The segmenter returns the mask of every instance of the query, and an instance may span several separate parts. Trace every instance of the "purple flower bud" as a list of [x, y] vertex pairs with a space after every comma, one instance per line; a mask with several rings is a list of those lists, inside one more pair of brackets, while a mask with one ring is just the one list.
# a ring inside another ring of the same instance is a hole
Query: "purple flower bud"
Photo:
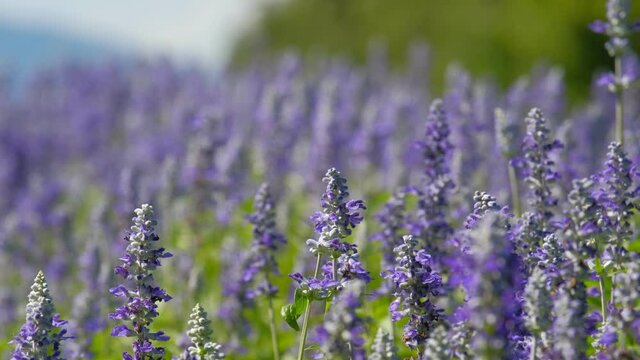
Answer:
[[15, 345], [15, 349], [12, 355], [12, 359], [16, 360], [29, 359], [42, 359], [61, 360], [61, 342], [69, 338], [66, 334], [66, 330], [62, 328], [67, 322], [60, 319], [58, 314], [55, 313], [55, 309], [44, 274], [40, 271], [36, 276], [29, 295], [26, 310], [26, 321], [15, 338], [10, 343]]
[[[160, 264], [160, 259], [170, 257], [172, 255], [156, 245], [159, 238], [154, 231], [156, 223], [153, 209], [149, 204], [144, 204], [136, 210], [131, 231], [127, 237], [127, 254], [121, 258], [123, 264], [117, 267], [115, 272], [130, 282], [126, 285], [119, 285], [109, 290], [114, 296], [127, 298], [127, 303], [117, 308], [108, 316], [114, 320], [130, 321], [132, 326], [118, 325], [112, 330], [112, 336], [124, 336], [137, 338], [133, 344], [134, 355], [136, 359], [146, 357], [148, 353], [159, 357], [164, 354], [164, 347], [154, 347], [151, 340], [160, 341], [165, 341], [170, 338], [162, 332], [150, 333], [148, 326], [158, 314], [156, 302], [167, 301], [171, 299], [164, 290], [156, 286], [153, 277], [153, 272]], [[123, 358], [131, 357], [128, 353], [123, 353]]]
[[[269, 292], [262, 294], [267, 296], [274, 296], [277, 289], [271, 282], [269, 276], [279, 276], [278, 266], [274, 256], [286, 242], [285, 236], [276, 229], [276, 214], [275, 203], [270, 192], [268, 184], [264, 183], [260, 187], [255, 197], [254, 204], [254, 213], [247, 216], [248, 221], [254, 225], [253, 234], [253, 239], [249, 255], [244, 263], [245, 270], [243, 278], [244, 286], [248, 292], [252, 292], [254, 297], [261, 294], [264, 289]], [[261, 273], [263, 275], [263, 279], [261, 283], [257, 283], [256, 276]]]
[[450, 131], [443, 105], [442, 100], [435, 100], [431, 105], [429, 115], [426, 122], [426, 134], [424, 140], [417, 143], [423, 154], [423, 162], [424, 174], [423, 185], [419, 192], [418, 212], [415, 221], [415, 227], [419, 230], [420, 238], [429, 251], [438, 255], [443, 251], [445, 241], [453, 232], [446, 218], [450, 192], [455, 186], [451, 178], [449, 164], [452, 146], [449, 140]]
[[530, 191], [529, 200], [532, 210], [540, 220], [541, 230], [549, 231], [549, 222], [553, 216], [552, 209], [557, 205], [558, 201], [552, 194], [552, 186], [560, 176], [554, 168], [555, 164], [550, 155], [552, 151], [563, 146], [559, 141], [550, 139], [550, 131], [547, 126], [546, 121], [541, 111], [536, 108], [532, 108], [525, 120], [527, 124], [527, 133], [523, 141], [522, 148], [524, 156], [523, 171], [525, 175], [525, 180], [529, 186]]
[[394, 288], [393, 296], [395, 297], [389, 308], [392, 321], [396, 322], [405, 317], [409, 316], [409, 322], [405, 326], [403, 339], [406, 345], [412, 348], [422, 348], [440, 319], [442, 310], [435, 305], [433, 301], [440, 293], [442, 282], [441, 276], [430, 267], [431, 257], [424, 249], [416, 250], [417, 242], [411, 235], [403, 237], [403, 243], [394, 249], [397, 257], [395, 267], [381, 274], [384, 278], [393, 282]]
[[330, 311], [326, 314], [324, 323], [317, 330], [316, 339], [319, 345], [319, 359], [330, 359], [347, 358], [355, 360], [366, 360], [365, 352], [363, 348], [364, 342], [363, 336], [366, 332], [366, 321], [357, 314], [357, 310], [363, 306], [364, 283], [355, 281], [348, 284], [338, 297], [334, 300]]

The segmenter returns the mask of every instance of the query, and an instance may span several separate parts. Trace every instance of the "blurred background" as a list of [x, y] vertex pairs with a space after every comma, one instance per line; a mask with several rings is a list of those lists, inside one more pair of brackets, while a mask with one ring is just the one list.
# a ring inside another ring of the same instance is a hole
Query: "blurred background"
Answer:
[[[551, 65], [560, 65], [564, 70], [570, 99], [574, 101], [586, 96], [593, 71], [608, 67], [610, 62], [602, 45], [604, 38], [587, 30], [586, 23], [604, 16], [604, 1], [590, 0], [406, 0], [401, 3], [376, 0], [198, 0], [157, 2], [150, 0], [131, 2], [120, 0], [105, 2], [74, 0], [59, 2], [41, 1], [0, 1], [0, 68], [10, 75], [16, 87], [37, 70], [70, 61], [93, 61], [163, 56], [179, 63], [195, 64], [217, 71], [229, 67], [242, 67], [257, 57], [292, 49], [312, 58], [322, 55], [337, 55], [362, 63], [370, 52], [385, 49], [391, 66], [403, 66], [409, 45], [419, 41], [429, 45], [433, 68], [432, 91], [442, 91], [446, 65], [456, 61], [477, 76], [492, 76], [503, 87], [541, 61]], [[637, 17], [640, 5], [635, 1], [633, 12]]]
[[[373, 218], [397, 187], [422, 183], [422, 154], [414, 147], [423, 134], [431, 100], [442, 96], [451, 125], [451, 173], [457, 187], [448, 211], [456, 228], [471, 210], [474, 190], [485, 189], [509, 204], [508, 162], [518, 156], [527, 113], [534, 105], [544, 110], [554, 135], [567, 145], [557, 158], [562, 174], [561, 199], [571, 190], [571, 179], [599, 172], [614, 125], [614, 99], [607, 89], [593, 85], [594, 74], [613, 68], [603, 46], [607, 37], [590, 32], [588, 23], [605, 17], [605, 0], [204, 0], [18, 1], [0, 0], [0, 264], [10, 264], [0, 275], [0, 340], [15, 335], [23, 320], [25, 297], [37, 269], [46, 272], [58, 309], [82, 335], [66, 348], [79, 358], [112, 359], [129, 346], [126, 340], [109, 336], [113, 323], [105, 319], [121, 300], [104, 294], [118, 282], [112, 270], [122, 255], [132, 209], [144, 201], [156, 205], [163, 244], [176, 256], [158, 271], [158, 280], [174, 296], [154, 325], [173, 337], [168, 349], [176, 355], [184, 346], [185, 320], [196, 300], [211, 311], [219, 338], [233, 358], [271, 359], [269, 327], [259, 302], [248, 305], [242, 268], [254, 233], [244, 217], [252, 211], [253, 197], [260, 182], [268, 181], [279, 203], [278, 222], [291, 241], [279, 256], [281, 275], [275, 281], [281, 291], [274, 303], [277, 310], [293, 297], [292, 281], [285, 274], [305, 270], [313, 262], [303, 240], [315, 235], [308, 215], [317, 210], [325, 169], [336, 166], [348, 177], [353, 196], [366, 200], [368, 221], [353, 236], [372, 275], [371, 289], [381, 286], [382, 254], [379, 243], [369, 242], [381, 226]], [[640, 158], [640, 87], [625, 92], [627, 147], [635, 162]], [[368, 329], [369, 343], [388, 314], [388, 299], [382, 297], [367, 303], [365, 311], [379, 322]], [[511, 147], [505, 150], [498, 140], [494, 111], [499, 106]], [[297, 335], [282, 324], [281, 350], [294, 353]], [[630, 55], [627, 68], [640, 70], [640, 60]], [[14, 347], [4, 340], [0, 342], [0, 358]], [[635, 1], [631, 19], [640, 18], [640, 1]]]

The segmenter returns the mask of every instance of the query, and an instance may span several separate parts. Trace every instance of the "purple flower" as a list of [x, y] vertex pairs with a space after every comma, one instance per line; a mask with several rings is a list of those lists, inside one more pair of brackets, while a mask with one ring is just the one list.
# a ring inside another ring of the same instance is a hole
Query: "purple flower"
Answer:
[[254, 213], [247, 216], [248, 221], [254, 225], [253, 234], [253, 238], [250, 253], [245, 263], [245, 269], [243, 280], [246, 284], [245, 287], [249, 288], [251, 283], [255, 283], [255, 278], [257, 274], [262, 273], [264, 277], [262, 284], [254, 285], [254, 289], [246, 289], [251, 292], [253, 297], [263, 294], [267, 296], [274, 296], [277, 289], [268, 278], [273, 275], [279, 276], [278, 266], [275, 259], [275, 255], [281, 246], [287, 243], [284, 235], [277, 230], [275, 218], [276, 214], [275, 203], [271, 195], [268, 184], [264, 183], [260, 187], [255, 197], [254, 204]]
[[[319, 235], [318, 239], [308, 239], [307, 243], [311, 252], [317, 255], [319, 265], [323, 254], [329, 255], [330, 259], [323, 267], [323, 269], [331, 268], [325, 275], [325, 279], [330, 279], [337, 283], [357, 278], [367, 281], [371, 280], [357, 258], [357, 246], [342, 240], [351, 235], [353, 228], [363, 220], [360, 211], [366, 209], [363, 200], [348, 200], [349, 193], [346, 179], [334, 168], [330, 168], [323, 179], [327, 186], [321, 200], [322, 211], [317, 212], [311, 216], [315, 230]], [[329, 292], [328, 297], [333, 296], [334, 292]]]
[[631, 219], [633, 212], [636, 207], [634, 203], [636, 196], [633, 186], [631, 163], [623, 149], [622, 145], [617, 142], [612, 142], [609, 146], [604, 170], [598, 175], [599, 183], [599, 189], [593, 193], [594, 196], [599, 205], [606, 210], [606, 219], [602, 220], [607, 222], [607, 227], [606, 231], [609, 245], [616, 247], [621, 247], [624, 243], [632, 235], [631, 224]]
[[580, 285], [574, 289], [568, 289], [562, 288], [555, 297], [553, 303], [553, 310], [556, 315], [552, 327], [553, 341], [551, 342], [554, 353], [559, 357], [566, 359], [581, 359], [585, 358], [585, 354], [587, 341], [587, 335], [585, 329], [586, 314], [587, 306], [584, 296], [584, 286]]
[[397, 349], [394, 343], [394, 339], [387, 331], [380, 327], [377, 332], [376, 336], [371, 347], [372, 352], [369, 356], [369, 360], [397, 360], [401, 359], [397, 356]]
[[470, 277], [464, 285], [468, 296], [467, 305], [469, 312], [469, 326], [476, 332], [472, 339], [471, 347], [474, 349], [476, 356], [486, 358], [502, 358], [515, 349], [513, 348], [512, 339], [522, 335], [520, 312], [520, 302], [517, 295], [521, 291], [522, 275], [521, 265], [513, 251], [509, 235], [496, 214], [488, 214], [482, 221], [471, 233], [473, 241], [470, 248]]
[[[357, 279], [368, 283], [371, 279], [369, 272], [365, 270], [360, 261], [357, 253], [347, 252], [349, 253], [342, 254], [337, 260], [336, 267], [338, 278], [344, 280], [352, 280]], [[323, 273], [325, 277], [332, 278], [333, 267], [331, 263], [328, 262], [323, 265]]]
[[59, 315], [55, 313], [55, 309], [44, 274], [40, 270], [36, 276], [29, 295], [26, 310], [26, 321], [15, 338], [10, 343], [15, 345], [15, 349], [12, 355], [12, 360], [35, 359], [62, 359], [61, 354], [61, 342], [69, 338], [66, 334], [67, 332], [63, 327], [68, 322], [59, 319]]
[[[143, 204], [140, 208], [136, 209], [130, 233], [125, 239], [128, 243], [125, 255], [121, 259], [122, 265], [116, 268], [116, 273], [130, 282], [125, 285], [119, 285], [109, 290], [114, 296], [127, 298], [127, 304], [117, 308], [108, 316], [113, 320], [131, 321], [130, 325], [117, 325], [112, 332], [112, 336], [123, 336], [136, 338], [133, 344], [134, 358], [162, 358], [165, 348], [153, 346], [151, 340], [160, 341], [165, 341], [169, 339], [162, 331], [150, 332], [149, 327], [153, 320], [158, 315], [156, 302], [168, 301], [172, 298], [162, 289], [155, 285], [153, 271], [160, 265], [160, 259], [173, 256], [162, 248], [155, 245], [159, 238], [154, 231], [156, 224], [153, 208], [147, 204]], [[131, 358], [131, 354], [123, 353], [123, 359]]]
[[422, 360], [459, 358], [457, 359], [468, 359], [472, 358], [471, 354], [471, 350], [469, 346], [471, 334], [466, 322], [458, 322], [448, 326], [442, 324], [435, 328], [429, 339], [427, 339], [423, 356], [418, 359]]
[[604, 358], [606, 358], [610, 355], [619, 339], [618, 338], [617, 328], [615, 324], [615, 319], [610, 318], [603, 322], [598, 330], [593, 336], [594, 341], [593, 345], [596, 351], [596, 357], [604, 356], [608, 356]]
[[583, 179], [573, 180], [573, 187], [568, 196], [568, 202], [570, 206], [566, 213], [568, 217], [561, 227], [566, 238], [573, 240], [567, 242], [567, 246], [573, 251], [579, 253], [581, 258], [586, 259], [594, 255], [597, 247], [595, 242], [596, 236], [604, 231], [608, 226], [608, 221], [605, 215], [605, 209], [597, 200], [594, 195], [599, 196], [594, 190], [595, 182], [591, 179], [585, 178]]
[[631, 11], [631, 0], [608, 0], [607, 5], [607, 21], [597, 20], [591, 23], [589, 27], [593, 32], [605, 34], [610, 37], [605, 46], [607, 50], [612, 57], [622, 54], [628, 50], [629, 46], [629, 37], [632, 33], [640, 30], [639, 21], [633, 22], [628, 18]]
[[294, 273], [289, 275], [289, 277], [298, 283], [298, 289], [300, 290], [301, 294], [310, 299], [315, 300], [325, 300], [330, 298], [340, 290], [343, 286], [338, 282], [333, 280], [329, 277], [324, 277], [320, 279], [316, 278], [305, 278], [299, 273]]
[[640, 263], [637, 255], [626, 263], [626, 271], [616, 275], [616, 286], [613, 291], [613, 296], [620, 309], [619, 316], [621, 323], [628, 328], [632, 328], [635, 321], [640, 318], [640, 309], [637, 309], [637, 305], [640, 300]]
[[[85, 288], [76, 295], [73, 305], [71, 327], [71, 331], [83, 335], [70, 344], [71, 352], [74, 357], [83, 358], [93, 358], [93, 353], [91, 347], [95, 333], [99, 332], [105, 327], [107, 322], [103, 315], [103, 309], [107, 301], [103, 295], [108, 287], [107, 283], [109, 274], [101, 251], [99, 241], [104, 240], [102, 236], [98, 237], [96, 233], [98, 233], [100, 224], [97, 219], [93, 219], [92, 229], [93, 235], [86, 244], [86, 248], [79, 260], [80, 264], [80, 270]], [[100, 213], [105, 210], [97, 209]]]
[[[474, 228], [488, 212], [498, 212], [503, 215], [505, 219], [513, 217], [507, 206], [501, 207], [497, 204], [496, 198], [485, 192], [476, 191], [473, 197], [474, 203], [474, 208], [472, 213], [466, 218], [464, 226], [468, 230]], [[509, 229], [510, 225], [508, 222], [504, 225]]]
[[449, 140], [450, 131], [443, 105], [441, 100], [434, 100], [431, 105], [429, 115], [426, 122], [426, 132], [424, 140], [418, 142], [418, 146], [422, 152], [424, 173], [423, 184], [419, 192], [418, 211], [415, 225], [420, 235], [419, 237], [431, 252], [438, 254], [443, 251], [444, 243], [453, 231], [446, 218], [450, 192], [456, 187], [451, 179], [449, 164], [452, 146]]
[[250, 338], [255, 334], [252, 325], [246, 317], [244, 310], [254, 308], [256, 304], [255, 298], [259, 295], [267, 293], [273, 293], [275, 289], [262, 288], [263, 284], [255, 288], [250, 288], [251, 283], [245, 281], [248, 271], [246, 264], [250, 263], [247, 259], [251, 258], [251, 253], [247, 253], [244, 249], [234, 237], [230, 237], [222, 245], [220, 251], [223, 267], [219, 277], [219, 281], [222, 286], [221, 293], [222, 291], [223, 300], [217, 311], [218, 317], [226, 323], [230, 325], [231, 335], [227, 340], [225, 345], [228, 350], [237, 353], [242, 353], [247, 351], [240, 340]]
[[326, 314], [324, 323], [317, 330], [316, 339], [319, 345], [319, 358], [326, 359], [341, 359], [366, 360], [366, 355], [363, 348], [364, 342], [364, 336], [366, 332], [366, 321], [357, 314], [357, 310], [361, 308], [363, 303], [364, 283], [359, 281], [355, 281], [349, 283], [336, 299], [333, 302], [330, 311]]
[[[524, 324], [531, 334], [531, 340], [535, 342], [546, 341], [548, 335], [551, 327], [553, 314], [550, 286], [549, 282], [544, 270], [539, 267], [535, 267], [529, 278], [525, 287], [523, 296], [524, 300], [523, 308], [524, 312]], [[534, 350], [530, 349], [530, 352]]]
[[431, 268], [431, 257], [424, 249], [416, 250], [418, 243], [412, 236], [403, 236], [403, 243], [394, 249], [397, 257], [395, 267], [381, 274], [386, 279], [391, 281], [394, 286], [393, 296], [395, 297], [389, 308], [392, 321], [396, 322], [405, 317], [410, 319], [405, 326], [403, 340], [410, 348], [423, 348], [426, 341], [429, 337], [431, 332], [437, 325], [440, 320], [442, 311], [433, 301], [440, 293], [442, 286], [442, 280], [439, 274]]
[[529, 201], [533, 211], [539, 219], [541, 230], [549, 231], [549, 222], [553, 215], [552, 209], [557, 205], [558, 201], [552, 194], [552, 186], [559, 179], [560, 175], [554, 168], [555, 163], [551, 158], [551, 154], [554, 150], [564, 147], [559, 141], [550, 139], [550, 132], [545, 119], [541, 111], [536, 108], [532, 108], [525, 119], [527, 126], [527, 132], [522, 144], [522, 149], [524, 156], [524, 161], [522, 165], [522, 169], [525, 176], [525, 180], [528, 185], [530, 190]]
[[316, 232], [325, 238], [336, 238], [340, 239], [348, 237], [351, 233], [353, 228], [363, 220], [360, 211], [367, 208], [362, 200], [348, 200], [349, 193], [346, 179], [342, 177], [340, 172], [334, 168], [330, 168], [326, 173], [323, 180], [327, 185], [326, 190], [322, 196], [321, 203], [323, 210], [312, 215], [311, 219], [314, 223], [314, 227]]
[[[375, 217], [380, 228], [379, 232], [373, 235], [372, 239], [379, 241], [381, 245], [382, 257], [381, 264], [383, 269], [389, 268], [393, 266], [395, 259], [395, 254], [392, 250], [403, 242], [401, 234], [407, 225], [408, 216], [406, 213], [406, 198], [411, 189], [398, 189], [385, 204], [381, 211]], [[392, 290], [384, 283], [379, 291], [382, 294], [387, 294]]]

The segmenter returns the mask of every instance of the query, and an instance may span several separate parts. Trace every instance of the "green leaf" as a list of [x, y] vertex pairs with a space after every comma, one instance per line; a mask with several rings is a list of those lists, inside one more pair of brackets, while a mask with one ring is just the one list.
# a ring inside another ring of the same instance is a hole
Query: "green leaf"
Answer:
[[314, 345], [310, 345], [305, 348], [305, 351], [313, 350], [317, 351], [321, 351], [321, 347], [319, 345], [313, 344]]
[[301, 331], [297, 323], [297, 320], [300, 315], [296, 315], [296, 309], [295, 305], [291, 304], [287, 304], [281, 308], [281, 316], [290, 327], [297, 331]]
[[294, 297], [294, 304], [295, 312], [297, 316], [296, 319], [301, 316], [304, 312], [307, 305], [306, 298], [302, 293], [300, 289], [296, 289]]

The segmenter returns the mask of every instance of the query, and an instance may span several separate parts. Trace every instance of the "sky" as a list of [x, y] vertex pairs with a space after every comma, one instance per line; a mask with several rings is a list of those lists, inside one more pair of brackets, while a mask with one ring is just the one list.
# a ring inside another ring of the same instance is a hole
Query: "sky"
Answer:
[[[186, 60], [218, 67], [224, 64], [238, 35], [258, 18], [261, 6], [271, 0], [110, 0], [106, 1], [92, 0], [61, 0], [57, 1], [45, 0], [0, 0], [0, 25], [22, 29], [49, 32], [96, 42], [121, 49], [127, 53], [139, 53], [145, 55], [167, 55], [178, 60]], [[30, 45], [15, 41], [20, 45], [25, 46]]]

